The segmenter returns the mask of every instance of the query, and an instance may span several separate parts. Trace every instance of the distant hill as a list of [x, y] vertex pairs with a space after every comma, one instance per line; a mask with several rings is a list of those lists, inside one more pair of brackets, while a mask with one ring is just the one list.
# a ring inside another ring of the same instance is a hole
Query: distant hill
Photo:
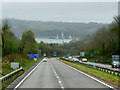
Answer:
[[35, 21], [31, 21], [21, 20], [15, 19], [11, 18], [13, 19], [8, 19], [8, 23], [9, 22], [11, 26], [13, 31], [17, 37], [20, 37], [23, 31], [30, 30], [32, 30], [37, 38], [42, 37], [55, 38], [57, 35], [57, 33], [60, 38], [61, 34], [62, 33], [63, 33], [65, 38], [69, 37], [70, 35], [75, 38], [78, 37], [84, 36], [86, 35], [90, 35], [95, 32], [100, 28], [104, 26], [106, 26], [109, 24], [96, 23], [92, 22], [88, 23], [81, 23], [69, 22], [71, 23], [65, 22], [53, 22], [51, 21], [47, 22]]

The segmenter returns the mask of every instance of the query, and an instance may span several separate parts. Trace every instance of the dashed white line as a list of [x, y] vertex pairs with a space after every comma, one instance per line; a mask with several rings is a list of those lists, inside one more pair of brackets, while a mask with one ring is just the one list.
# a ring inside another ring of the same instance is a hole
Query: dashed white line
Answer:
[[74, 69], [73, 70], [77, 71], [86, 76], [102, 84], [112, 89], [116, 90], [118, 90], [113, 87], [97, 79], [81, 71], [75, 68], [73, 68], [73, 67], [66, 64], [57, 60], [59, 62], [70, 68]]
[[60, 83], [61, 83], [61, 81], [57, 81]]
[[61, 81], [54, 68], [52, 64], [50, 63], [51, 66], [57, 79], [58, 79], [58, 83], [60, 84], [61, 89], [64, 89], [64, 87]]
[[63, 89], [64, 89], [64, 87], [60, 87]]

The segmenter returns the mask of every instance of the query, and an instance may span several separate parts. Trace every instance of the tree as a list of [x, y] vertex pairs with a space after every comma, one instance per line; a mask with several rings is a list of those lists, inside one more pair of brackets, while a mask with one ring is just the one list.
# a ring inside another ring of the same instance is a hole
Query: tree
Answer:
[[0, 59], [2, 56], [2, 28], [0, 26]]
[[20, 42], [19, 47], [19, 51], [24, 54], [32, 54], [37, 53], [37, 43], [34, 37], [34, 33], [30, 30], [23, 32], [21, 41]]
[[115, 16], [114, 19], [116, 22], [118, 26], [118, 46], [117, 44], [118, 49], [117, 54], [120, 54], [120, 46], [119, 48], [120, 44], [120, 16]]
[[11, 53], [15, 53], [17, 50], [16, 46], [15, 37], [13, 33], [10, 29], [11, 29], [9, 23], [8, 25], [8, 21], [6, 20], [5, 20], [2, 27], [2, 55], [4, 56]]

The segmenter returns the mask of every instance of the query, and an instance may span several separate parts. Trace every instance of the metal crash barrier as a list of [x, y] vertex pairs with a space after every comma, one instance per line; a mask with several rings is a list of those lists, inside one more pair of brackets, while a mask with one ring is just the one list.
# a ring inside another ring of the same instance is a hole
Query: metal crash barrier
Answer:
[[87, 67], [94, 68], [98, 70], [99, 70], [110, 73], [115, 75], [120, 76], [120, 71], [113, 70], [103, 67], [98, 66], [85, 63], [79, 62], [70, 61], [62, 58], [59, 58], [66, 61], [72, 62], [83, 65]]
[[0, 78], [0, 81], [3, 81], [1, 82], [5, 81], [11, 77], [15, 74], [21, 71], [24, 71], [22, 67], [18, 69], [4, 76]]

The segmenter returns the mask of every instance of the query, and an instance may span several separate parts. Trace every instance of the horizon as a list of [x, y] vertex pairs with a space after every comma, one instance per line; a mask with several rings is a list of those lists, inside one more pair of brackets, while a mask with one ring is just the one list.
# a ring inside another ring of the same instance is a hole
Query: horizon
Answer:
[[38, 3], [34, 2], [10, 2], [12, 3], [7, 2], [3, 2], [2, 5], [2, 18], [15, 18], [24, 20], [37, 21], [45, 21], [62, 22], [82, 22], [87, 23], [91, 22], [104, 23], [110, 23], [114, 20], [113, 17], [118, 15], [118, 3], [116, 2], [36, 2]]
[[[8, 20], [8, 23], [10, 19], [14, 19], [15, 20], [27, 21], [28, 22], [28, 21], [31, 21], [31, 22], [56, 22], [56, 23], [86, 23], [86, 24], [89, 24], [89, 23], [97, 23], [97, 24], [110, 24], [110, 23], [104, 23], [104, 22], [75, 22], [75, 21], [72, 22], [72, 21], [71, 22], [67, 22], [67, 21], [64, 22], [64, 21], [39, 21], [39, 20], [27, 20], [27, 19], [17, 19], [17, 18], [5, 18], [1, 20]], [[112, 23], [112, 22], [111, 23]]]

